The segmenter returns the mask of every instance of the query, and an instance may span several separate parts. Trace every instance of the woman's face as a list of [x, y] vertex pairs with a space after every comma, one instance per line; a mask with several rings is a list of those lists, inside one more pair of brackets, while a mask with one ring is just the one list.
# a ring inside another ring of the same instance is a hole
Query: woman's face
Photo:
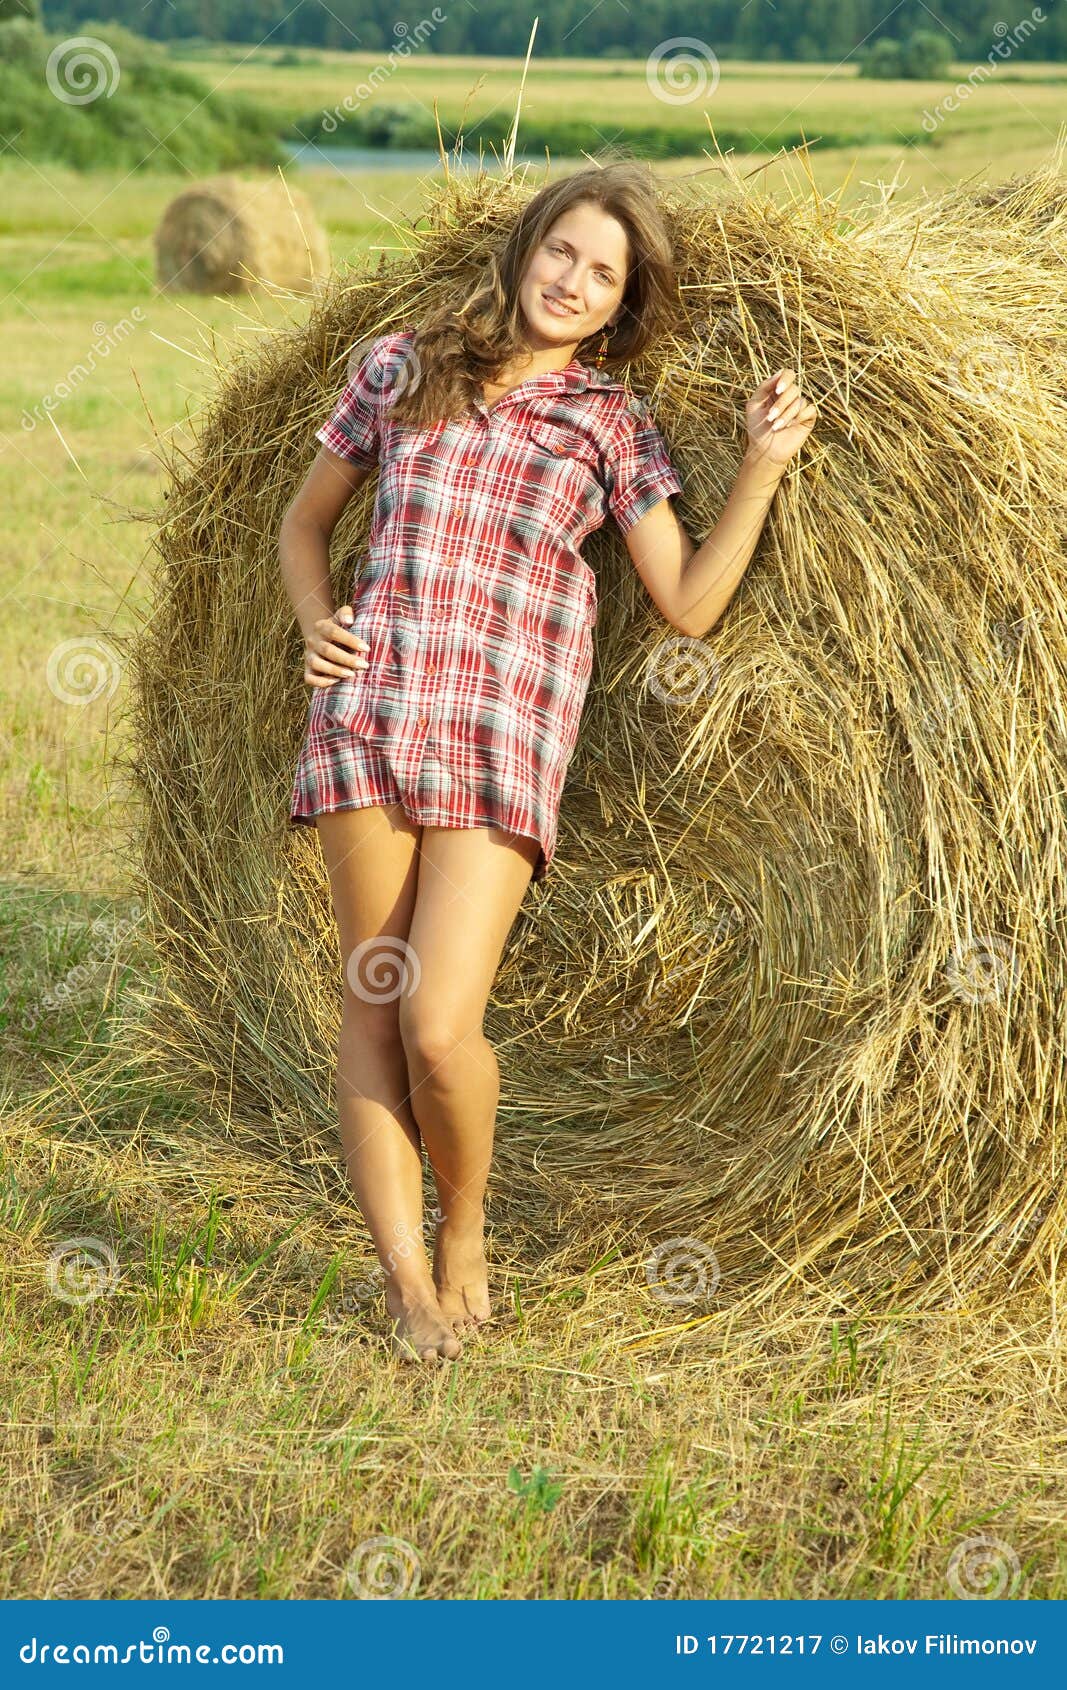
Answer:
[[616, 219], [596, 205], [584, 202], [573, 205], [557, 218], [531, 257], [520, 290], [520, 301], [526, 322], [528, 343], [533, 350], [573, 348], [585, 338], [598, 331], [616, 317], [624, 293], [629, 256], [626, 230]]

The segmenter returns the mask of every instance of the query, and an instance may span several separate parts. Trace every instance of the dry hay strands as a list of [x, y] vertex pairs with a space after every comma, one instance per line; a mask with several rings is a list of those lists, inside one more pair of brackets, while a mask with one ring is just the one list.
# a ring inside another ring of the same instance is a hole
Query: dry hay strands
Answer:
[[[816, 432], [780, 489], [754, 563], [712, 638], [683, 642], [652, 612], [619, 536], [608, 524], [586, 548], [600, 587], [596, 669], [563, 806], [555, 877], [526, 900], [510, 937], [486, 1022], [504, 1076], [492, 1209], [535, 1230], [561, 1212], [624, 1234], [634, 1251], [715, 1257], [718, 1304], [832, 1292], [848, 1307], [946, 1307], [1001, 1294], [1051, 1265], [1061, 1222], [1067, 631], [1062, 410], [1043, 389], [1009, 386], [998, 405], [968, 398], [952, 375], [965, 330], [997, 321], [1012, 290], [1024, 302], [1033, 283], [1025, 248], [999, 253], [996, 297], [932, 326], [901, 259], [896, 210], [883, 204], [847, 220], [810, 190], [779, 204], [759, 178], [712, 197], [663, 189], [683, 283], [675, 331], [628, 379], [649, 398], [686, 484], [679, 510], [694, 537], [710, 531], [741, 455], [744, 399], [763, 374], [789, 364], [820, 405]], [[290, 784], [307, 708], [297, 631], [276, 570], [277, 525], [316, 448], [312, 432], [341, 390], [352, 345], [413, 319], [502, 240], [520, 198], [513, 180], [447, 181], [408, 250], [373, 274], [332, 280], [304, 326], [258, 343], [223, 379], [191, 457], [177, 462], [160, 532], [155, 614], [132, 656], [143, 885], [163, 970], [155, 1038], [161, 1060], [222, 1118], [255, 1122], [289, 1159], [302, 1129], [332, 1143], [334, 1058], [342, 991], [327, 882], [315, 834], [286, 829]], [[373, 485], [347, 508], [333, 547], [334, 591], [345, 596], [366, 544]], [[941, 207], [931, 263], [974, 212]], [[908, 236], [922, 259], [923, 221]]]
[[265, 285], [297, 293], [309, 291], [330, 269], [329, 244], [306, 195], [279, 179], [245, 181], [229, 176], [187, 187], [167, 205], [155, 234], [157, 283], [162, 291], [213, 294], [247, 293]]

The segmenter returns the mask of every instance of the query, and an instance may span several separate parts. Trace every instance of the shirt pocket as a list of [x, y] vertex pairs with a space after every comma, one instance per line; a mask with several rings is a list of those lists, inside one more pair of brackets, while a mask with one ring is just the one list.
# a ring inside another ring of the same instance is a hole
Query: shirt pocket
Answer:
[[527, 433], [527, 460], [532, 490], [537, 500], [548, 505], [557, 521], [562, 522], [575, 515], [592, 495], [602, 496], [600, 477], [601, 451], [586, 432], [571, 424], [541, 419], [530, 424]]

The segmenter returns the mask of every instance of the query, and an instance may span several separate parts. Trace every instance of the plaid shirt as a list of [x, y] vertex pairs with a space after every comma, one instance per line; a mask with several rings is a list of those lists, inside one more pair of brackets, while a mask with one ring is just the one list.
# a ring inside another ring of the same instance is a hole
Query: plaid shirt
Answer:
[[[593, 666], [592, 629], [597, 619], [596, 579], [580, 552], [582, 541], [611, 515], [623, 534], [663, 498], [684, 490], [645, 402], [575, 359], [566, 368], [529, 377], [489, 407], [479, 401], [470, 415], [412, 429], [389, 418], [389, 398], [395, 380], [400, 392], [413, 338], [408, 328], [374, 341], [316, 438], [333, 452], [355, 463], [380, 467], [365, 565], [355, 575], [352, 630], [369, 643], [368, 668], [314, 692], [294, 790], [293, 821], [354, 802], [335, 770], [348, 762], [352, 735], [386, 757], [414, 820], [435, 826], [495, 826], [538, 837], [542, 847], [532, 878], [543, 880], [554, 852], [559, 803]], [[374, 802], [369, 775], [355, 802]]]

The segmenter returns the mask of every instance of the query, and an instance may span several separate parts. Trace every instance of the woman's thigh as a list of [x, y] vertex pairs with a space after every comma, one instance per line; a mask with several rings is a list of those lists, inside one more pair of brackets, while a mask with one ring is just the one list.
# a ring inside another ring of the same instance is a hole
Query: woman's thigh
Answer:
[[377, 1005], [396, 1030], [397, 1002], [410, 976], [408, 940], [418, 890], [420, 829], [397, 803], [322, 813], [315, 820], [329, 876], [343, 968], [350, 991], [371, 1010]]
[[420, 839], [418, 892], [407, 938], [417, 967], [417, 981], [401, 1006], [401, 1027], [407, 1044], [413, 1038], [423, 1054], [432, 1055], [433, 1048], [481, 1029], [488, 999], [507, 939], [532, 876], [541, 843], [533, 837], [506, 833], [498, 828], [444, 828], [424, 826]]

